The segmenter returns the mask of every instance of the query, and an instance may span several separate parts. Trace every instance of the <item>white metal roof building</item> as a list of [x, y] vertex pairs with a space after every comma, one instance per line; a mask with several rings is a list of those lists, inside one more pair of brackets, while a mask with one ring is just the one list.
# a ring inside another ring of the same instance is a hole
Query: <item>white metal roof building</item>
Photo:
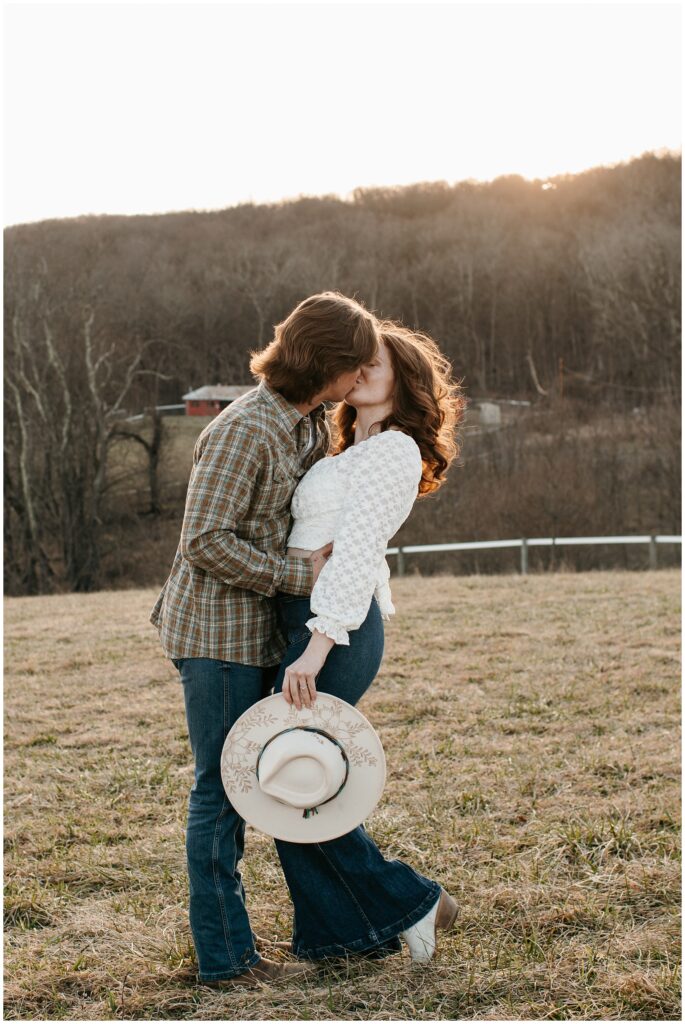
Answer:
[[191, 391], [182, 396], [182, 401], [213, 401], [218, 400], [231, 401], [254, 389], [257, 384], [237, 385], [225, 385], [218, 384], [214, 385], [206, 385]]

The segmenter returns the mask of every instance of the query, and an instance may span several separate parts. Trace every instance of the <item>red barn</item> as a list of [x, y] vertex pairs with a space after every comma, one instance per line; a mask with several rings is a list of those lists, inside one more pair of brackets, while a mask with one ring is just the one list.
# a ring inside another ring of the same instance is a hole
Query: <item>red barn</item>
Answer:
[[256, 385], [232, 385], [226, 386], [219, 384], [215, 385], [207, 385], [194, 390], [182, 396], [186, 409], [186, 415], [209, 416], [215, 416], [229, 404], [249, 391], [253, 390]]

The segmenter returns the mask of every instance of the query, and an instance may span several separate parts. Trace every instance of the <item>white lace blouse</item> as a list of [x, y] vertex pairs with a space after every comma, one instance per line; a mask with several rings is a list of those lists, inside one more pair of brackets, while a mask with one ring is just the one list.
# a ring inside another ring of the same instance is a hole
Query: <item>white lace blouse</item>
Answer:
[[294, 524], [287, 540], [287, 545], [314, 550], [333, 540], [333, 551], [320, 573], [311, 593], [310, 606], [315, 615], [305, 623], [311, 631], [317, 629], [340, 644], [349, 645], [348, 631], [358, 629], [366, 617], [375, 593], [384, 620], [394, 613], [389, 584], [390, 571], [385, 555], [387, 544], [407, 518], [417, 497], [422, 468], [420, 449], [412, 437], [399, 430], [389, 429], [353, 445], [337, 456], [323, 458], [316, 462], [301, 479], [293, 495], [291, 508]]

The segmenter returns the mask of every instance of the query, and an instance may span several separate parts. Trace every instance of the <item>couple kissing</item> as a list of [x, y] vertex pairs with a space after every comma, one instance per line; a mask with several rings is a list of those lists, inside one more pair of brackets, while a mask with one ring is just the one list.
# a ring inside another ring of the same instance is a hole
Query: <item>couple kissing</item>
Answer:
[[251, 930], [239, 864], [244, 852], [245, 823], [232, 806], [223, 788], [219, 761], [231, 725], [250, 707], [273, 691], [298, 708], [311, 707], [320, 691], [356, 704], [376, 677], [384, 652], [384, 622], [394, 613], [385, 551], [388, 543], [408, 517], [415, 502], [438, 490], [459, 450], [454, 436], [466, 404], [449, 362], [429, 335], [375, 316], [358, 301], [328, 290], [303, 300], [279, 325], [266, 349], [251, 352], [250, 369], [259, 384], [231, 404], [206, 426], [196, 442], [179, 543], [168, 578], [151, 613], [165, 656], [174, 663], [183, 692], [189, 739], [194, 759], [194, 782], [189, 795], [186, 838], [190, 922], [201, 984], [231, 986], [303, 977], [316, 970], [311, 961], [359, 955], [381, 958], [399, 951], [404, 940], [414, 961], [428, 961], [435, 954], [437, 929], [452, 927], [458, 908], [444, 888], [398, 859], [386, 860], [363, 826], [323, 844], [274, 841], [294, 907], [292, 940], [281, 944], [297, 959], [283, 964], [263, 955], [269, 944]]

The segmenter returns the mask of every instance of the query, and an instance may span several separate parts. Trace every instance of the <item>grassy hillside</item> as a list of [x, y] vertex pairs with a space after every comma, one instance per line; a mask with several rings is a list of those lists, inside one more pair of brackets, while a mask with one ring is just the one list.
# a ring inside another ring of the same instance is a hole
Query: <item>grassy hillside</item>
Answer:
[[[156, 590], [8, 599], [5, 605], [5, 1015], [6, 1019], [679, 1019], [680, 892], [679, 793], [680, 573], [668, 571], [394, 580], [393, 593], [398, 613], [387, 625], [384, 665], [361, 706], [381, 734], [388, 760], [388, 787], [367, 826], [387, 856], [403, 858], [448, 888], [461, 905], [460, 923], [428, 966], [412, 966], [406, 950], [381, 962], [332, 962], [313, 983], [246, 993], [218, 992], [198, 985], [187, 915], [184, 830], [192, 768], [180, 684], [147, 619]], [[254, 930], [282, 939], [290, 935], [291, 907], [273, 843], [248, 827], [243, 876]]]

